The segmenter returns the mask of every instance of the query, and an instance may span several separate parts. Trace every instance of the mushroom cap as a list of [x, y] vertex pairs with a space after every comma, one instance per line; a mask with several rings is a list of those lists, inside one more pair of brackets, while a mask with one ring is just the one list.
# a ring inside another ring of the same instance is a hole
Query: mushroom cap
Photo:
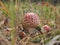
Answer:
[[42, 32], [48, 32], [52, 29], [47, 25], [44, 25], [42, 28]]
[[38, 15], [34, 13], [27, 13], [26, 15], [25, 13], [23, 20], [23, 24], [21, 24], [25, 27], [34, 27], [34, 28], [40, 25], [40, 20]]

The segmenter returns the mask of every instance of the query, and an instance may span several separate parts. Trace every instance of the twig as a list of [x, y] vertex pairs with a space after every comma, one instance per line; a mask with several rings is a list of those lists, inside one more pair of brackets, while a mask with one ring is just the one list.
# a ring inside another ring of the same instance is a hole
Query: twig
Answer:
[[44, 45], [52, 45], [56, 42], [59, 37], [60, 39], [60, 35], [58, 35], [55, 37], [46, 44]]

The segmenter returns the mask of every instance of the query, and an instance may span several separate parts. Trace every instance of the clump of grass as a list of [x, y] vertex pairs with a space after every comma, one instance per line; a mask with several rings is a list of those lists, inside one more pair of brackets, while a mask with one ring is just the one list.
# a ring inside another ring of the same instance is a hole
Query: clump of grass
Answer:
[[[4, 11], [4, 13], [8, 16], [6, 17], [10, 17], [10, 23], [12, 24], [10, 24], [12, 28], [14, 27], [15, 28], [14, 24], [15, 20], [16, 17], [14, 12], [15, 12], [14, 8], [15, 8], [13, 4], [13, 2], [11, 2], [10, 9], [9, 9], [4, 5], [5, 4], [0, 1], [0, 3], [2, 7], [2, 11]], [[11, 34], [12, 40], [12, 45], [15, 45], [15, 30], [11, 30]]]

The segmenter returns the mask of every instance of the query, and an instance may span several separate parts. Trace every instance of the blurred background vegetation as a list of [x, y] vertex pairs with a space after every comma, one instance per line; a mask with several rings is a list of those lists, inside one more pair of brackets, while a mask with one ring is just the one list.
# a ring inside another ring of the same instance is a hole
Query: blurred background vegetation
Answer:
[[[42, 37], [44, 41], [44, 43], [47, 43], [49, 40], [51, 40], [52, 37], [56, 36], [56, 35], [60, 35], [60, 0], [0, 0], [0, 22], [1, 22], [1, 24], [0, 24], [0, 28], [2, 28], [2, 29], [6, 27], [9, 27], [9, 28], [15, 28], [20, 25], [23, 19], [24, 14], [26, 14], [27, 12], [34, 12], [34, 13], [37, 13], [40, 18], [40, 21], [41, 21], [41, 27], [46, 24], [46, 25], [49, 25], [52, 28], [52, 31], [50, 32], [51, 34], [50, 38], [46, 38], [46, 35], [42, 35]], [[16, 30], [12, 29], [12, 31], [11, 31], [11, 36], [12, 36], [12, 45], [14, 45], [15, 41], [16, 38], [15, 38], [17, 36], [15, 35], [16, 33], [15, 32], [16, 32]], [[7, 18], [9, 21], [6, 22], [4, 24], [1, 21], [5, 21]], [[39, 36], [41, 38], [41, 35]], [[45, 38], [47, 39], [45, 40]], [[10, 22], [9, 21], [10, 21]], [[3, 25], [2, 24], [3, 24]], [[35, 40], [35, 39], [34, 40]]]

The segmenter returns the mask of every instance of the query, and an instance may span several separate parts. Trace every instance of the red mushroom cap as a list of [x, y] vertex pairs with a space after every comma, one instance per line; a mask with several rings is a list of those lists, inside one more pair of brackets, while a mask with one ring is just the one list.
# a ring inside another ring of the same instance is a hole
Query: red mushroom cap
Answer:
[[44, 25], [42, 28], [43, 31], [49, 32], [51, 29], [48, 25]]
[[25, 15], [23, 19], [23, 26], [26, 27], [36, 27], [40, 25], [40, 20], [37, 14], [33, 13], [29, 13], [25, 14]]

